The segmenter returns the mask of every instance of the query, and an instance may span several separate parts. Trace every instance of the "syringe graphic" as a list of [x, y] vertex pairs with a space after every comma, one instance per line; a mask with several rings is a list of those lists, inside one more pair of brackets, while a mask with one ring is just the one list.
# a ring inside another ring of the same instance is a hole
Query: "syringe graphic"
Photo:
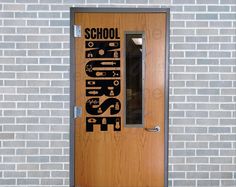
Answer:
[[110, 61], [106, 62], [101, 62], [101, 65], [112, 65], [112, 66], [116, 64], [116, 62]]

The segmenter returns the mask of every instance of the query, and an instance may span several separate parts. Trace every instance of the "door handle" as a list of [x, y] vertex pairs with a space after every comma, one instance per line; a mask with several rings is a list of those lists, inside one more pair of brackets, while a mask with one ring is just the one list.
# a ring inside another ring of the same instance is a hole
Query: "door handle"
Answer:
[[151, 132], [160, 132], [160, 130], [161, 130], [159, 125], [158, 125], [153, 128], [145, 128], [146, 131]]

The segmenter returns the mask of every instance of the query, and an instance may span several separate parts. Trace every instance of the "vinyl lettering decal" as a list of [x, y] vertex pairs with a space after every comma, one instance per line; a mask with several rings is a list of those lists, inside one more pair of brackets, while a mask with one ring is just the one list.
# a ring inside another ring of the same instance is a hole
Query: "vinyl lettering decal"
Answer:
[[118, 99], [114, 98], [109, 98], [105, 100], [101, 105], [99, 99], [100, 98], [91, 98], [93, 99], [89, 99], [86, 104], [86, 110], [89, 114], [94, 115], [98, 115], [102, 114], [109, 108], [110, 108], [109, 112], [111, 116], [112, 115], [117, 114], [120, 110], [120, 101]]
[[[98, 60], [94, 61], [92, 60], [87, 63], [85, 67], [86, 74], [91, 77], [120, 77], [120, 70], [117, 70], [117, 67], [120, 67], [120, 61], [116, 60], [111, 61], [105, 60]], [[107, 69], [108, 68], [110, 69]]]
[[118, 41], [113, 42], [111, 41], [92, 41], [88, 42], [87, 40], [86, 44], [86, 48], [90, 48], [90, 50], [87, 50], [85, 55], [86, 55], [87, 58], [120, 58], [120, 51], [114, 50], [115, 49], [119, 49], [120, 47], [120, 42]]
[[118, 96], [120, 93], [120, 80], [118, 79], [100, 80], [96, 80], [92, 79], [90, 80], [86, 80], [86, 96], [100, 96], [104, 95], [110, 97]]
[[113, 127], [113, 130], [116, 131], [120, 131], [121, 129], [121, 118], [119, 117], [87, 117], [86, 120], [86, 131], [93, 131], [93, 127], [94, 125], [98, 125], [100, 126], [100, 130], [102, 131], [106, 131], [108, 130], [107, 126], [110, 125], [114, 126]]
[[94, 132], [94, 126], [100, 126], [100, 131], [108, 131], [108, 126], [113, 126], [113, 131], [121, 131], [121, 118], [119, 114], [121, 110], [121, 103], [118, 98], [120, 94], [121, 87], [120, 74], [120, 39], [119, 35], [118, 28], [85, 28], [84, 32], [85, 34], [85, 59], [87, 60], [85, 66], [85, 72], [88, 78], [87, 78], [85, 83], [86, 87], [86, 132]]

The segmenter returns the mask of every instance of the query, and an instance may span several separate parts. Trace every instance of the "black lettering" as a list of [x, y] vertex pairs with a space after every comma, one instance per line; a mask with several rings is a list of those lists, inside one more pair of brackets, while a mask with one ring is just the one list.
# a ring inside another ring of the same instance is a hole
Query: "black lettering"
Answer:
[[102, 37], [103, 33], [103, 29], [101, 28], [97, 28], [97, 34], [96, 38], [98, 39], [102, 39], [103, 35]]
[[100, 130], [103, 131], [107, 131], [108, 129], [108, 125], [112, 125], [113, 126], [113, 130], [116, 131], [120, 131], [121, 129], [121, 117], [86, 117], [86, 131], [89, 132], [93, 132], [93, 127], [94, 125], [98, 125], [100, 126]]
[[[120, 70], [117, 70], [118, 67], [120, 67], [120, 61], [118, 60], [110, 60], [112, 61], [106, 60], [92, 60], [87, 63], [85, 67], [86, 74], [91, 77], [108, 77], [112, 78], [120, 77]], [[109, 69], [106, 68], [110, 67], [109, 68]]]
[[118, 99], [114, 98], [109, 98], [102, 102], [104, 103], [100, 104], [99, 98], [92, 98], [88, 100], [86, 104], [86, 110], [89, 114], [94, 115], [98, 115], [102, 114], [107, 111], [110, 107], [110, 112], [109, 110], [110, 115], [112, 115], [116, 114], [120, 111], [121, 107], [120, 101]]
[[86, 39], [90, 39], [90, 29], [89, 28], [85, 28], [85, 37]]
[[108, 39], [109, 37], [109, 33], [107, 28], [106, 28], [104, 29], [103, 30], [103, 39]]
[[85, 43], [85, 47], [88, 48], [96, 48], [110, 50], [116, 49], [120, 48], [120, 41], [108, 40], [106, 41], [86, 41]]
[[93, 49], [86, 50], [85, 57], [86, 58], [120, 58], [120, 51], [113, 49], [119, 49], [120, 47], [120, 41], [114, 41], [110, 40], [112, 41], [86, 41], [86, 48], [91, 48]]
[[115, 31], [116, 34], [115, 39], [120, 39], [119, 32], [118, 33], [118, 28], [116, 28]]
[[96, 39], [96, 29], [95, 28], [91, 28], [91, 34], [90, 38], [92, 39]]
[[115, 29], [111, 28], [109, 33], [110, 37], [110, 39], [114, 39], [115, 35], [114, 37], [114, 30]]
[[[85, 28], [85, 48], [85, 58], [90, 59], [87, 63], [85, 67], [85, 71], [88, 76], [93, 78], [86, 80], [86, 97], [89, 97], [85, 105], [86, 111], [86, 132], [93, 132], [94, 128], [94, 125], [100, 127], [100, 131], [107, 131], [109, 125], [112, 126], [114, 131], [121, 131], [121, 117], [116, 115], [121, 111], [121, 103], [117, 97], [121, 91], [120, 83], [121, 85], [120, 74], [120, 37], [118, 32], [118, 28]], [[105, 98], [101, 99], [101, 96], [105, 96]], [[91, 39], [98, 39], [96, 41]], [[103, 79], [108, 78], [110, 79]]]
[[108, 38], [113, 39], [120, 39], [119, 32], [118, 33], [118, 28], [90, 28], [92, 29], [88, 28], [85, 28], [85, 39], [110, 39]]
[[104, 80], [90, 79], [91, 80], [86, 80], [86, 96], [100, 96], [105, 95], [109, 97], [111, 97], [118, 96], [120, 93], [120, 80], [116, 79], [115, 80], [111, 79], [107, 80], [108, 79]]

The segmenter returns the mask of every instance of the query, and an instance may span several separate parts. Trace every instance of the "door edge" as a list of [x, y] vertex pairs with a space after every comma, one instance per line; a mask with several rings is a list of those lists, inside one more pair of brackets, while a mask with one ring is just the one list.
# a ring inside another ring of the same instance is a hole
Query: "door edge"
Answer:
[[165, 144], [164, 155], [165, 153], [164, 162], [165, 171], [164, 176], [164, 186], [167, 187], [168, 187], [168, 173], [169, 169], [168, 165], [169, 161], [169, 123], [169, 69], [170, 47], [170, 11], [169, 7], [166, 11], [166, 40], [165, 59], [165, 92], [164, 90], [165, 96], [165, 106], [164, 119], [165, 135], [164, 133], [165, 138], [164, 142]]
[[75, 22], [75, 18], [74, 17], [76, 12], [74, 8], [70, 8], [70, 74], [70, 113], [70, 122], [69, 126], [70, 130], [69, 129], [70, 134], [69, 137], [70, 135], [69, 152], [70, 150], [69, 157], [69, 185], [70, 187], [74, 187], [75, 183], [74, 182], [75, 178], [74, 163], [74, 155], [75, 135], [75, 130], [74, 126], [75, 122], [73, 113], [75, 104], [75, 80], [75, 42], [73, 31], [73, 26]]
[[79, 12], [102, 12], [106, 13], [113, 12], [123, 13], [134, 12], [145, 12], [166, 13], [166, 34], [165, 38], [166, 42], [165, 57], [165, 85], [164, 98], [165, 102], [164, 111], [164, 126], [165, 130], [164, 139], [164, 169], [165, 167], [164, 174], [164, 187], [168, 187], [168, 162], [169, 134], [169, 52], [170, 46], [169, 48], [170, 42], [170, 8], [124, 8], [126, 7], [119, 8], [115, 8], [109, 7], [105, 8], [75, 7], [71, 7], [70, 10], [70, 125], [69, 123], [70, 129], [70, 140], [69, 147], [70, 145], [69, 151], [70, 149], [69, 158], [70, 156], [69, 163], [69, 187], [75, 187], [75, 172], [74, 163], [75, 156], [74, 158], [75, 131], [74, 106], [76, 105], [75, 94], [75, 42], [74, 33], [75, 14]]

